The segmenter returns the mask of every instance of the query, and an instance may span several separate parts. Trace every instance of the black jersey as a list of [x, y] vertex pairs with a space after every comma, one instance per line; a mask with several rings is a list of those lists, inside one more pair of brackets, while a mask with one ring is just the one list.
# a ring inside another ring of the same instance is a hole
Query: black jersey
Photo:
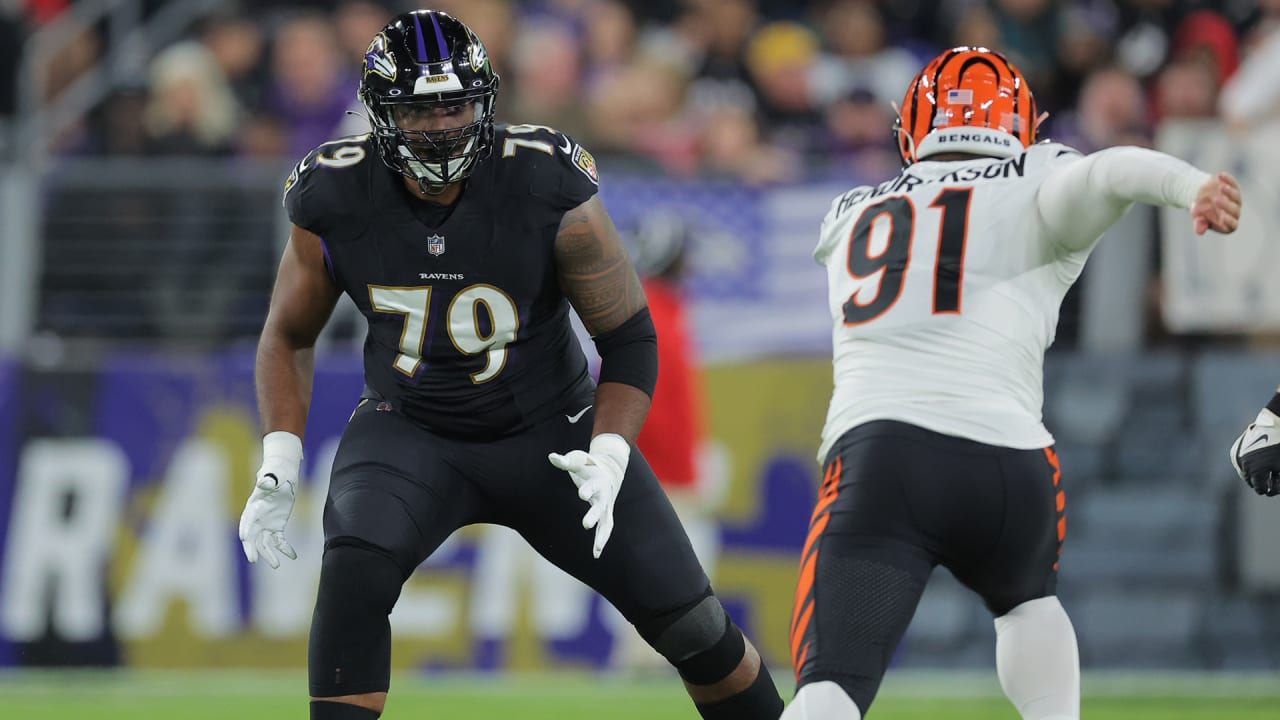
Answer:
[[339, 288], [351, 297], [370, 323], [363, 351], [366, 383], [400, 412], [433, 431], [458, 437], [494, 437], [520, 430], [560, 410], [568, 397], [590, 386], [586, 360], [570, 326], [567, 301], [558, 285], [553, 244], [563, 214], [597, 193], [596, 169], [591, 155], [566, 136], [543, 126], [499, 126], [491, 156], [477, 167], [452, 208], [437, 207], [410, 195], [400, 175], [384, 166], [367, 134], [338, 140], [319, 146], [296, 167], [286, 184], [284, 202], [293, 223], [321, 237], [328, 269]]

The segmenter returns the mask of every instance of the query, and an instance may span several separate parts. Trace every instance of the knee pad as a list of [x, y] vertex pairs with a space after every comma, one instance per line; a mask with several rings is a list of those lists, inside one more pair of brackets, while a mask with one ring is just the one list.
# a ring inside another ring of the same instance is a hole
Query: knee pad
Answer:
[[838, 717], [842, 720], [860, 720], [862, 715], [858, 707], [846, 692], [834, 681], [819, 681], [802, 686], [784, 712], [780, 720], [827, 720]]
[[646, 622], [636, 624], [641, 636], [673, 665], [684, 680], [694, 685], [712, 685], [730, 675], [740, 665], [745, 653], [745, 638], [729, 617], [719, 601], [708, 588], [705, 594], [693, 602]]
[[389, 688], [390, 668], [390, 630], [388, 617], [400, 593], [405, 577], [399, 566], [389, 555], [363, 543], [336, 544], [326, 550], [322, 560], [320, 581], [311, 629], [309, 652], [309, 671], [311, 696], [327, 697], [385, 691]]

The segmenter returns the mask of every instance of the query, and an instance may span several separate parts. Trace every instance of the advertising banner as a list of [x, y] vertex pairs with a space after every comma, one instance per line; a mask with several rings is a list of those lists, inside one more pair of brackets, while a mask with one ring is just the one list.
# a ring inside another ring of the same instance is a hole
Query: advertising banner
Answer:
[[1280, 284], [1274, 283], [1274, 268], [1280, 265], [1280, 247], [1273, 241], [1273, 229], [1280, 220], [1280, 207], [1270, 200], [1280, 194], [1280, 126], [1268, 126], [1247, 134], [1233, 134], [1216, 121], [1182, 121], [1162, 123], [1155, 147], [1209, 171], [1229, 170], [1239, 181], [1244, 201], [1239, 229], [1228, 237], [1210, 233], [1200, 236], [1194, 234], [1185, 209], [1162, 209], [1162, 304], [1165, 323], [1176, 332], [1240, 332], [1280, 330]]
[[[198, 360], [174, 360], [158, 355], [112, 355], [92, 371], [68, 372], [0, 365], [0, 665], [128, 665], [142, 667], [302, 667], [323, 545], [320, 517], [332, 454], [362, 386], [358, 357], [321, 357], [306, 439], [303, 485], [287, 532], [300, 557], [276, 570], [246, 563], [237, 536], [237, 522], [259, 461], [260, 446], [252, 383], [252, 352], [244, 351]], [[736, 619], [751, 633], [771, 662], [786, 664], [787, 630], [797, 561], [815, 496], [818, 469], [813, 456], [830, 386], [830, 363], [823, 359], [760, 363], [711, 369], [705, 379], [719, 468], [704, 494], [714, 508], [715, 586]], [[514, 533], [488, 525], [460, 530], [410, 579], [392, 617], [396, 667], [482, 670], [607, 666], [621, 619], [591, 592], [535, 556]]]

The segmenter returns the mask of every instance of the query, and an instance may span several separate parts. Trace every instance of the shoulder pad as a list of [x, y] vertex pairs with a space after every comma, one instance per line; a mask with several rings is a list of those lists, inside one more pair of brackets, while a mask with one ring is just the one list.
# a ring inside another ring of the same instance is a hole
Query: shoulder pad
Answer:
[[368, 134], [337, 139], [318, 146], [293, 168], [285, 182], [282, 202], [293, 224], [321, 235], [330, 224], [335, 210], [343, 206], [342, 199], [351, 197], [368, 176], [367, 172], [352, 172], [357, 169], [365, 170], [368, 162], [377, 162], [376, 155]]
[[580, 205], [598, 192], [599, 180], [598, 169], [593, 155], [569, 136], [550, 127], [538, 125], [501, 125], [496, 128], [495, 145], [495, 160], [502, 165], [501, 173], [528, 179], [531, 193], [550, 202], [558, 208], [567, 210]]
[[861, 185], [853, 188], [834, 197], [827, 212], [822, 221], [819, 232], [819, 240], [813, 255], [819, 264], [825, 264], [828, 257], [840, 239], [834, 231], [840, 219], [847, 215], [848, 211], [857, 206], [862, 202], [875, 190], [875, 186]]
[[1026, 154], [1033, 164], [1042, 167], [1050, 167], [1063, 162], [1083, 157], [1083, 153], [1071, 147], [1063, 144], [1047, 140], [1032, 145], [1027, 148]]
[[[823, 220], [824, 224], [834, 220], [843, 215], [849, 210], [872, 195], [877, 190], [878, 186], [872, 185], [859, 185], [834, 197]], [[883, 183], [887, 187], [896, 181], [899, 175]]]

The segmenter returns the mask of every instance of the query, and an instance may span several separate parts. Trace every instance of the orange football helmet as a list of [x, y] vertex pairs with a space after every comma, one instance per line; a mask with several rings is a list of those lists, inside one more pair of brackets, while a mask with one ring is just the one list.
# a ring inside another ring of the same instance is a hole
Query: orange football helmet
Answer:
[[1036, 103], [1024, 76], [1004, 55], [986, 48], [961, 46], [945, 51], [926, 66], [916, 77], [907, 90], [894, 127], [904, 167], [930, 155], [945, 152], [962, 152], [1008, 158], [1018, 154], [1036, 141], [1039, 120]]

